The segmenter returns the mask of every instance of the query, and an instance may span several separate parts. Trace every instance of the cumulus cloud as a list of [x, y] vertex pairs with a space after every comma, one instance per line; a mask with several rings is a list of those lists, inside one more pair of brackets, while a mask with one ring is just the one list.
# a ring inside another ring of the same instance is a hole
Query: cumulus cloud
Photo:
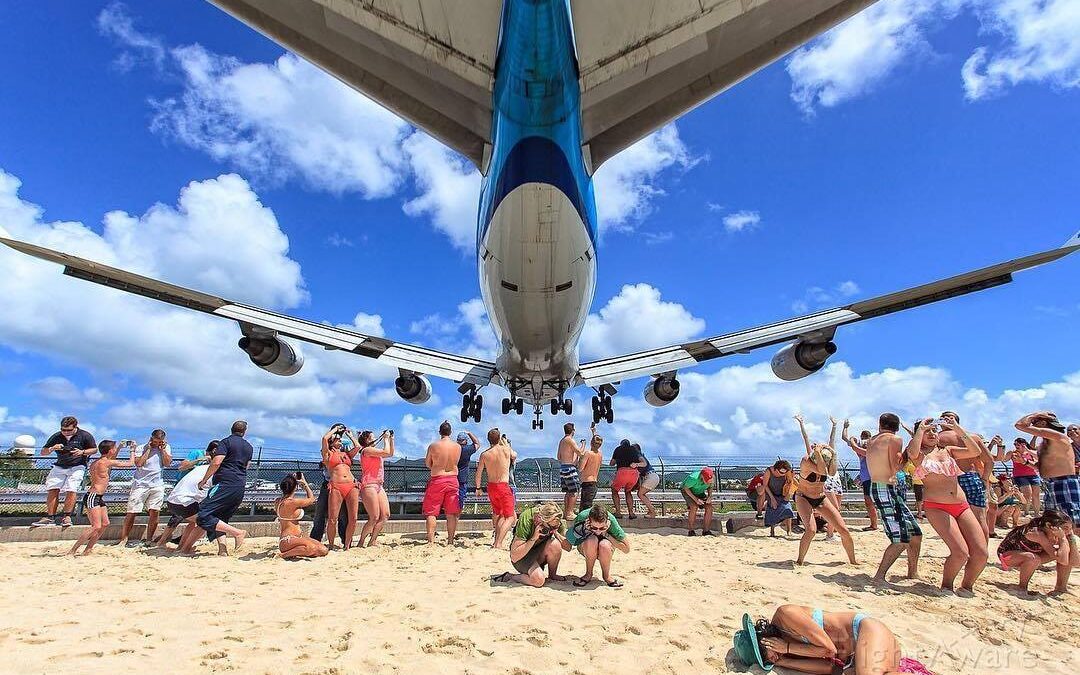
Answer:
[[457, 314], [448, 318], [440, 314], [433, 314], [411, 324], [410, 332], [419, 337], [421, 341], [436, 349], [489, 360], [494, 360], [497, 354], [498, 344], [490, 324], [485, 307], [481, 298], [473, 298], [458, 305]]
[[861, 290], [856, 282], [849, 280], [838, 283], [830, 289], [815, 286], [808, 288], [802, 298], [793, 302], [792, 310], [800, 314], [812, 310], [827, 308], [849, 299], [859, 294]]
[[684, 342], [700, 335], [705, 326], [705, 321], [694, 316], [684, 307], [678, 303], [662, 300], [660, 290], [647, 284], [625, 285], [598, 313], [588, 315], [581, 341], [582, 355], [587, 358], [601, 358]]
[[1063, 89], [1080, 87], [1080, 4], [1073, 0], [978, 0], [974, 3], [985, 33], [1001, 35], [1004, 42], [999, 48], [980, 47], [964, 63], [962, 75], [966, 96], [972, 100], [977, 100], [1003, 91], [1007, 88], [1024, 82], [1047, 83]]
[[46, 401], [61, 403], [76, 407], [92, 406], [106, 399], [106, 393], [97, 387], [81, 388], [67, 378], [56, 376], [49, 376], [30, 383], [27, 387], [28, 391]]
[[925, 35], [925, 24], [939, 8], [952, 3], [939, 0], [881, 0], [795, 52], [785, 65], [792, 80], [792, 99], [807, 114], [812, 114], [817, 106], [831, 107], [871, 90], [907, 59], [929, 50]]
[[761, 222], [761, 215], [756, 211], [751, 211], [744, 210], [726, 215], [723, 219], [724, 229], [730, 233], [735, 233], [750, 229], [756, 228]]
[[[97, 379], [120, 373], [149, 391], [186, 397], [188, 404], [211, 409], [261, 409], [268, 415], [291, 416], [337, 414], [350, 410], [372, 383], [392, 381], [396, 371], [378, 363], [338, 352], [308, 349], [305, 369], [292, 378], [279, 378], [253, 367], [236, 347], [240, 329], [233, 323], [62, 276], [58, 267], [3, 248], [0, 252], [0, 315], [0, 342], [20, 352], [40, 354], [89, 370]], [[196, 287], [225, 297], [285, 308], [305, 301], [306, 293], [298, 264], [287, 256], [288, 242], [274, 216], [241, 178], [228, 175], [187, 185], [175, 206], [156, 204], [140, 217], [116, 211], [107, 215], [100, 233], [78, 222], [45, 222], [41, 208], [18, 197], [19, 180], [0, 170], [0, 219], [10, 236], [158, 278]], [[382, 335], [381, 318], [359, 313], [351, 326], [364, 333]], [[45, 388], [58, 396], [67, 387], [54, 379]]]
[[416, 184], [422, 194], [405, 202], [403, 208], [406, 214], [416, 217], [427, 215], [437, 229], [445, 233], [456, 247], [463, 250], [474, 249], [476, 240], [477, 218], [481, 178], [479, 172], [465, 159], [436, 140], [422, 133], [416, 132], [406, 140], [404, 147], [414, 172]]

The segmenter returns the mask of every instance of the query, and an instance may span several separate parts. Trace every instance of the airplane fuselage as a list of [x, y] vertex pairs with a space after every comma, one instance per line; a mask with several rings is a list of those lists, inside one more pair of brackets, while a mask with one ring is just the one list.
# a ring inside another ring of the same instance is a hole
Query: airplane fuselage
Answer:
[[491, 324], [501, 346], [496, 365], [506, 385], [525, 401], [538, 403], [559, 396], [561, 386], [572, 385], [578, 372], [577, 344], [595, 294], [597, 221], [591, 174], [583, 156], [577, 66], [568, 0], [535, 0], [504, 3], [493, 98], [494, 110], [491, 157], [483, 179], [478, 217], [477, 252], [481, 291]]

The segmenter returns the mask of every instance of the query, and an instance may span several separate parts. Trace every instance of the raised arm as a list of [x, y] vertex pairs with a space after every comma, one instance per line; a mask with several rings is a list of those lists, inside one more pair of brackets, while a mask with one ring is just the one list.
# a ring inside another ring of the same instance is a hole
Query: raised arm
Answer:
[[393, 456], [394, 452], [394, 437], [390, 433], [379, 438], [382, 442], [382, 446], [377, 446], [373, 445], [363, 449], [364, 453], [369, 456], [379, 457], [384, 459]]
[[1067, 443], [1071, 443], [1071, 439], [1065, 433], [1047, 428], [1033, 426], [1033, 421], [1038, 418], [1043, 417], [1047, 417], [1050, 413], [1043, 411], [1030, 414], [1020, 419], [1014, 426], [1021, 432], [1049, 440], [1055, 440]]
[[981, 457], [985, 446], [981, 447], [964, 429], [957, 424], [952, 424], [942, 423], [942, 429], [947, 431], [951, 430], [955, 431], [964, 446], [952, 446], [945, 448], [951, 453], [955, 459], [973, 459]]
[[[138, 457], [134, 459], [134, 465], [138, 467], [143, 467], [148, 460], [152, 450], [149, 443], [143, 445], [143, 451]], [[132, 448], [132, 453], [134, 453], [135, 447]]]
[[916, 426], [913, 435], [906, 448], [909, 460], [917, 466], [922, 462], [922, 443], [926, 429], [934, 423], [930, 417], [919, 422]]
[[830, 416], [831, 429], [829, 436], [829, 446], [835, 450], [835, 446], [836, 434], [838, 423], [834, 417]]
[[806, 455], [808, 457], [810, 456], [812, 451], [811, 447], [811, 443], [806, 430], [803, 417], [800, 412], [793, 417], [798, 422], [800, 430], [804, 443]]
[[294, 497], [295, 505], [299, 508], [306, 508], [316, 503], [317, 499], [314, 494], [310, 486], [302, 474], [299, 483], [305, 491], [305, 497], [300, 499]]

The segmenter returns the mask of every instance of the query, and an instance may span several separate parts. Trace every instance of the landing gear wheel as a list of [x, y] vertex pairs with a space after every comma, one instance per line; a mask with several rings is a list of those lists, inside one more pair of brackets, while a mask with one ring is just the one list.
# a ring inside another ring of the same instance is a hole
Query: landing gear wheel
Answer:
[[509, 398], [503, 398], [502, 401], [502, 415], [508, 415], [513, 408], [513, 404]]
[[472, 418], [476, 423], [480, 423], [482, 418], [482, 411], [484, 399], [482, 395], [476, 395], [474, 398], [471, 413]]
[[553, 399], [550, 403], [550, 411], [553, 416], [558, 414], [560, 411], [560, 405], [558, 400]]
[[524, 399], [519, 399], [514, 402], [514, 410], [518, 415], [522, 415], [524, 412]]
[[608, 424], [612, 424], [614, 420], [614, 414], [611, 402], [611, 399], [608, 399], [606, 407], [605, 416], [604, 414], [605, 419]]
[[460, 413], [460, 419], [462, 423], [467, 423], [470, 417], [469, 411], [463, 407]]
[[567, 415], [572, 415], [573, 409], [573, 402], [569, 399], [567, 399], [562, 402], [562, 411]]
[[593, 423], [594, 425], [600, 422], [604, 417], [599, 397], [593, 396], [591, 400], [592, 413]]

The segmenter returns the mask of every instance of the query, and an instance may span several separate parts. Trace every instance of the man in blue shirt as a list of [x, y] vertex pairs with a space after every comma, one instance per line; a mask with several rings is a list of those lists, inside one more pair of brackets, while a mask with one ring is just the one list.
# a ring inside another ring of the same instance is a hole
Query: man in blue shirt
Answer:
[[[246, 472], [253, 453], [252, 445], [244, 438], [247, 428], [246, 421], [235, 421], [232, 426], [230, 436], [222, 440], [212, 452], [211, 462], [205, 476], [199, 483], [199, 488], [204, 489], [207, 484], [213, 482], [206, 499], [201, 502], [196, 519], [197, 526], [204, 531], [211, 542], [223, 535], [230, 536], [234, 539], [234, 552], [239, 550], [245, 538], [245, 532], [229, 525], [228, 521], [243, 501], [246, 481]], [[225, 543], [218, 541], [219, 555], [228, 555]]]
[[479, 440], [471, 432], [467, 432], [459, 433], [456, 440], [461, 447], [461, 453], [458, 461], [459, 503], [459, 507], [463, 509], [469, 483], [469, 470], [471, 459], [477, 450], [479, 445]]

